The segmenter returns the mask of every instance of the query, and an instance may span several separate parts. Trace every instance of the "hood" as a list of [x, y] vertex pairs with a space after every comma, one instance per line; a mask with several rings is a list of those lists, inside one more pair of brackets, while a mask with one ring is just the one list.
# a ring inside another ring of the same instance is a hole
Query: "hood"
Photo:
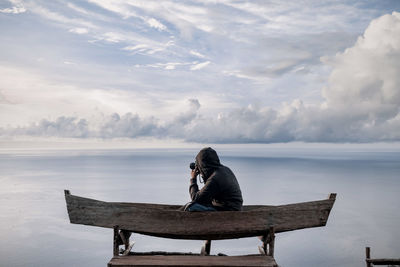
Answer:
[[210, 175], [214, 172], [214, 170], [220, 167], [221, 166], [219, 158], [215, 150], [210, 147], [205, 147], [207, 148], [204, 148], [197, 154], [196, 159], [196, 165], [199, 169], [202, 174], [204, 180], [206, 181]]

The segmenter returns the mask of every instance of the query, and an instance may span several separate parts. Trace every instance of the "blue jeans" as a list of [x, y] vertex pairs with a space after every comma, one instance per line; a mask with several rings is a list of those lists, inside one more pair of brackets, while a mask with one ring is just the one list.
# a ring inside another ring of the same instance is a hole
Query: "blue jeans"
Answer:
[[193, 212], [196, 211], [216, 211], [216, 209], [212, 207], [208, 207], [197, 203], [194, 203], [190, 205], [186, 210], [187, 211]]

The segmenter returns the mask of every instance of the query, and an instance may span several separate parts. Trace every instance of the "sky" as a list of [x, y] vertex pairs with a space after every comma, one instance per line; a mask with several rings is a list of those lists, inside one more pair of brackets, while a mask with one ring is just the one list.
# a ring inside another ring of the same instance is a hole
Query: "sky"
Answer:
[[118, 139], [139, 140], [146, 138], [161, 140], [181, 140], [188, 143], [218, 143], [222, 144], [300, 142], [354, 143], [400, 142], [400, 1], [237, 1], [232, 0], [210, 1], [135, 1], [131, 0], [43, 1], [0, 0], [0, 138], [45, 138], [91, 140], [95, 139], [110, 140]]

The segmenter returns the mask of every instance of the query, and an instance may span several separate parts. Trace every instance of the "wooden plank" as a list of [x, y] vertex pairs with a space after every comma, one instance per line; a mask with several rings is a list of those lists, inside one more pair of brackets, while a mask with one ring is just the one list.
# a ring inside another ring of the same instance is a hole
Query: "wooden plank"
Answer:
[[128, 254], [129, 255], [142, 255], [140, 256], [148, 255], [146, 256], [153, 255], [169, 255], [182, 256], [187, 255], [194, 256], [198, 256], [202, 255], [200, 253], [184, 252], [176, 252], [158, 251], [140, 252], [133, 251]]
[[367, 263], [369, 263], [375, 265], [399, 265], [400, 263], [400, 258], [396, 259], [388, 258], [377, 258], [373, 259], [366, 259]]
[[71, 223], [111, 228], [118, 224], [121, 229], [152, 236], [182, 239], [213, 240], [239, 238], [263, 235], [272, 225], [276, 233], [326, 225], [329, 214], [335, 201], [335, 197], [323, 200], [275, 206], [250, 205], [244, 207], [243, 211], [203, 212], [187, 212], [177, 210], [180, 206], [140, 203], [107, 202], [65, 194], [68, 212]]
[[226, 267], [231, 266], [254, 267], [276, 267], [277, 265], [275, 261], [272, 257], [259, 255], [241, 256], [168, 256], [159, 255], [155, 256], [132, 256], [120, 257], [122, 256], [113, 257], [108, 264], [109, 267], [116, 266], [120, 267], [141, 266], [145, 267], [154, 266], [194, 266], [198, 267], [203, 266], [213, 266]]

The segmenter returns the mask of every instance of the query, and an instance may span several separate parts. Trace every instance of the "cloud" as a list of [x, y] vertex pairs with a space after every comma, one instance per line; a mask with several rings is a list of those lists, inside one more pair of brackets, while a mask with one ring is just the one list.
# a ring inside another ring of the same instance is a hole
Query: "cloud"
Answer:
[[7, 135], [16, 136], [20, 135], [25, 136], [34, 136], [57, 137], [61, 137], [84, 138], [89, 137], [88, 122], [84, 119], [79, 119], [75, 117], [66, 117], [62, 116], [53, 121], [51, 121], [44, 119], [37, 123], [30, 124], [29, 126], [13, 128], [11, 129], [4, 129], [0, 128], [1, 135]]
[[69, 32], [79, 34], [87, 34], [89, 32], [87, 28], [73, 28], [69, 30]]
[[73, 10], [77, 12], [81, 13], [85, 15], [89, 15], [91, 13], [86, 10], [76, 5], [71, 3], [67, 3], [67, 6]]
[[164, 51], [170, 44], [167, 43], [167, 44], [160, 46], [156, 46], [150, 47], [149, 45], [145, 44], [140, 44], [129, 46], [122, 48], [122, 50], [130, 51], [130, 54], [131, 56], [136, 54], [147, 55], [152, 55], [158, 52]]
[[195, 56], [199, 58], [204, 58], [206, 57], [202, 54], [196, 51], [191, 50], [190, 53], [190, 54]]
[[211, 63], [210, 61], [206, 61], [198, 64], [196, 64], [190, 67], [190, 70], [199, 70], [204, 68]]
[[[147, 45], [146, 55], [150, 56], [158, 52], [164, 51], [169, 47], [173, 45], [173, 41], [165, 38], [158, 41], [145, 34], [141, 33], [143, 23], [150, 27], [155, 28], [160, 31], [167, 30], [166, 26], [154, 18], [150, 18], [138, 15], [135, 11], [130, 9], [124, 4], [116, 5], [107, 1], [95, 1], [93, 2], [112, 12], [116, 12], [125, 18], [134, 17], [141, 21], [138, 26], [128, 27], [121, 27], [121, 21], [120, 20], [90, 11], [70, 3], [66, 3], [67, 10], [59, 8], [55, 12], [52, 6], [46, 7], [44, 3], [27, 2], [27, 5], [32, 13], [50, 21], [62, 28], [68, 29], [68, 32], [75, 33], [81, 35], [85, 34], [92, 39], [87, 41], [93, 44], [97, 42], [103, 42], [107, 45], [112, 46], [121, 44], [128, 48], [121, 51], [130, 51], [130, 48], [140, 45]], [[75, 13], [64, 12], [73, 10]]]
[[294, 100], [291, 104], [284, 103], [280, 108], [274, 109], [266, 107], [262, 108], [251, 106], [231, 111], [211, 120], [205, 118], [197, 123], [187, 135], [189, 141], [208, 142], [284, 142], [295, 141], [318, 142], [359, 142], [400, 141], [400, 75], [400, 13], [394, 12], [390, 15], [385, 15], [371, 22], [364, 35], [359, 37], [354, 46], [325, 61], [333, 67], [328, 84], [321, 93], [325, 99], [321, 105], [305, 105], [301, 100]]
[[127, 113], [121, 117], [118, 113], [114, 113], [101, 125], [98, 132], [92, 133], [93, 136], [104, 138], [126, 137], [131, 138], [135, 138], [139, 137], [148, 136], [159, 137], [162, 129], [157, 123], [157, 121], [153, 118], [144, 119], [139, 117], [137, 114]]
[[67, 65], [76, 65], [76, 63], [69, 61], [64, 61], [63, 63]]
[[[222, 1], [218, 3], [211, 1], [202, 2], [190, 1], [179, 3], [172, 1], [164, 1], [162, 5], [155, 1], [91, 0], [85, 4], [61, 3], [55, 6], [46, 2], [25, 2], [31, 12], [70, 32], [87, 36], [88, 42], [94, 46], [92, 50], [83, 45], [88, 50], [81, 53], [89, 57], [97, 47], [103, 45], [108, 48], [103, 57], [96, 57], [97, 60], [122, 57], [128, 55], [139, 65], [170, 62], [184, 62], [193, 61], [193, 56], [209, 60], [220, 67], [219, 75], [227, 72], [239, 79], [248, 79], [255, 83], [263, 82], [267, 79], [279, 77], [303, 67], [307, 71], [297, 72], [299, 74], [308, 74], [312, 65], [320, 65], [319, 56], [335, 54], [355, 39], [356, 28], [366, 18], [364, 9], [362, 13], [350, 4], [339, 10], [337, 3], [329, 2], [320, 7], [305, 7], [300, 3], [262, 2]], [[134, 50], [120, 48], [131, 48], [145, 44], [146, 48]], [[203, 67], [203, 65], [187, 67], [188, 72]], [[358, 14], [356, 22], [348, 20]], [[118, 53], [113, 53], [115, 49], [119, 49]], [[310, 13], [314, 14], [310, 21]], [[327, 27], [331, 32], [326, 32]]]
[[123, 115], [116, 113], [103, 117], [102, 121], [98, 122], [96, 126], [90, 125], [86, 119], [79, 119], [76, 117], [71, 117], [59, 116], [56, 120], [52, 121], [44, 119], [37, 123], [33, 123], [23, 127], [7, 128], [0, 128], [0, 136], [44, 136], [82, 138], [117, 138], [121, 137], [130, 138], [146, 137], [150, 136], [162, 139], [171, 137], [176, 138], [182, 138], [186, 128], [197, 116], [198, 109], [200, 108], [200, 102], [196, 99], [189, 99], [187, 102], [187, 110], [181, 112], [164, 123], [153, 117], [149, 117], [145, 118], [141, 117], [137, 114], [127, 113]]
[[151, 18], [147, 20], [148, 25], [150, 25], [150, 27], [154, 28], [160, 31], [164, 31], [168, 28], [160, 22], [154, 18]]
[[377, 135], [383, 138], [392, 138], [399, 135], [398, 123], [400, 103], [400, 60], [400, 13], [394, 12], [390, 15], [385, 15], [371, 22], [364, 35], [359, 37], [355, 45], [332, 59], [324, 59], [327, 63], [333, 65], [333, 70], [329, 78], [329, 85], [323, 89], [322, 93], [326, 100], [324, 104], [327, 110], [331, 109], [336, 111], [337, 116], [342, 116], [356, 124], [360, 124], [359, 131], [365, 133], [364, 137]]
[[[333, 57], [322, 60], [333, 67], [327, 85], [322, 91], [324, 101], [320, 104], [307, 105], [298, 99], [275, 108], [252, 105], [220, 113], [216, 116], [206, 116], [202, 114], [200, 101], [195, 98], [188, 99], [185, 108], [162, 120], [153, 116], [145, 117], [131, 113], [121, 115], [117, 113], [104, 117], [103, 121], [94, 125], [88, 119], [62, 116], [53, 121], [46, 120], [24, 127], [1, 129], [2, 134], [71, 137], [98, 137], [105, 138], [124, 137], [135, 138], [145, 136], [160, 138], [177, 138], [197, 142], [225, 143], [280, 142], [300, 141], [313, 142], [357, 142], [400, 141], [400, 49], [400, 13], [394, 12], [390, 15], [386, 15], [372, 21], [364, 33], [353, 46]], [[193, 69], [200, 69], [211, 63], [208, 61], [194, 65]]]
[[16, 14], [25, 13], [27, 11], [22, 2], [23, 1], [15, 0], [10, 0], [8, 1], [14, 5], [10, 8], [8, 8], [0, 9], [0, 12], [3, 13]]
[[[398, 24], [398, 13], [381, 17], [371, 22], [363, 35], [357, 40], [372, 18], [396, 8], [394, 4], [372, 7], [367, 4], [354, 5], [350, 3], [333, 1], [310, 7], [302, 3], [225, 1], [187, 1], [180, 3], [167, 0], [161, 4], [157, 1], [92, 0], [87, 3], [72, 4], [64, 2], [26, 1], [23, 5], [29, 12], [18, 17], [3, 15], [5, 28], [0, 44], [3, 55], [0, 86], [0, 126], [5, 130], [33, 128], [36, 135], [49, 133], [43, 125], [76, 124], [81, 120], [86, 121], [88, 134], [70, 134], [75, 136], [108, 138], [127, 136], [131, 138], [138, 136], [171, 137], [188, 140], [214, 142], [268, 142], [291, 141], [364, 142], [386, 140], [398, 140], [399, 107]], [[23, 34], [34, 28], [41, 30], [30, 35]], [[17, 72], [4, 71], [4, 65], [8, 69], [14, 68]]]
[[147, 49], [149, 47], [145, 44], [137, 44], [139, 45], [132, 46], [128, 46], [123, 48], [123, 50], [132, 51], [137, 51], [135, 50], [143, 51]]
[[363, 113], [380, 113], [380, 116], [386, 114], [385, 119], [391, 117], [398, 112], [398, 108], [400, 104], [400, 89], [399, 91], [400, 79], [399, 73], [400, 65], [400, 13], [395, 12], [391, 15], [385, 15], [371, 22], [370, 26], [366, 30], [363, 36], [359, 37], [355, 45], [332, 59], [325, 59], [325, 62], [335, 67], [329, 79], [329, 86], [323, 89], [323, 93], [329, 107], [334, 106], [350, 107]]
[[26, 5], [28, 5], [30, 11], [34, 13], [49, 20], [59, 23], [64, 27], [66, 27], [70, 28], [69, 25], [73, 25], [77, 28], [87, 28], [94, 29], [98, 27], [91, 22], [83, 19], [77, 18], [71, 18], [57, 12], [55, 12], [37, 4], [33, 2], [30, 2]]

